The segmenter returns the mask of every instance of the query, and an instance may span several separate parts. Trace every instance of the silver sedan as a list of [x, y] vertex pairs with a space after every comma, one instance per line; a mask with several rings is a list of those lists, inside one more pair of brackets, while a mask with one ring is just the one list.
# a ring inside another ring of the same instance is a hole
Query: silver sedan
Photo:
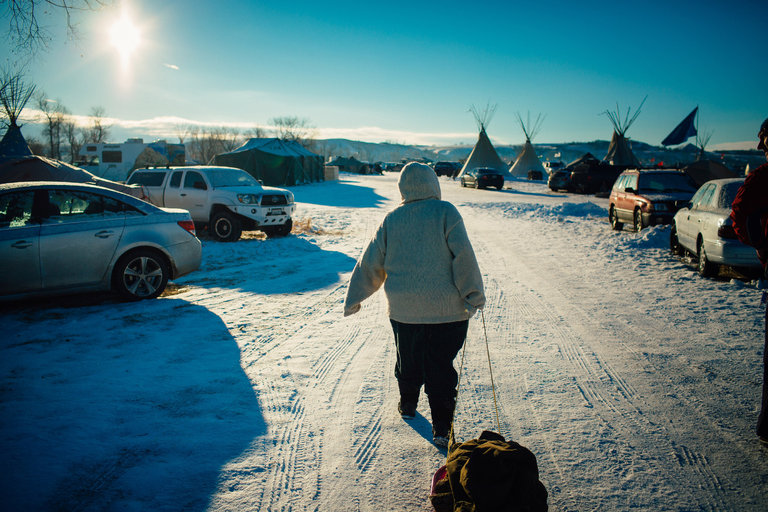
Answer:
[[721, 265], [759, 269], [761, 265], [754, 249], [742, 243], [737, 239], [729, 216], [732, 203], [740, 187], [745, 182], [743, 178], [710, 180], [701, 186], [686, 207], [679, 210], [674, 218], [670, 236], [670, 248], [673, 254], [682, 255], [687, 251], [697, 258], [698, 273], [703, 276], [715, 275]]
[[188, 211], [177, 209], [159, 208], [131, 196], [97, 186], [57, 182], [0, 184], [0, 266], [3, 270], [0, 280], [0, 299], [20, 298], [37, 295], [113, 289], [129, 300], [153, 298], [162, 294], [169, 279], [174, 279], [197, 269], [201, 261], [201, 246]]

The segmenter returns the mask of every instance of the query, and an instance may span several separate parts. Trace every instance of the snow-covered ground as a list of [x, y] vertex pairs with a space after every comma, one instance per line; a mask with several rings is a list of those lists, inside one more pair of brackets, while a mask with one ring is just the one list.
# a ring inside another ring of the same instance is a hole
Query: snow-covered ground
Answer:
[[[194, 510], [283, 511], [427, 510], [430, 476], [444, 461], [446, 452], [432, 446], [428, 407], [423, 396], [416, 419], [405, 423], [397, 413], [393, 342], [382, 291], [367, 301], [359, 314], [343, 318], [342, 304], [349, 275], [360, 252], [387, 210], [399, 203], [395, 176], [342, 176], [341, 181], [293, 188], [307, 230], [281, 240], [245, 239], [231, 245], [204, 240], [203, 268], [177, 281], [163, 299], [125, 304], [110, 298], [70, 298], [3, 306], [0, 310], [0, 457], [2, 510]], [[763, 511], [768, 503], [768, 450], [760, 446], [754, 433], [761, 380], [763, 319], [756, 282], [728, 278], [704, 279], [667, 252], [669, 227], [654, 227], [639, 233], [610, 231], [605, 199], [553, 193], [540, 183], [515, 183], [512, 190], [470, 190], [444, 178], [443, 194], [463, 215], [484, 276], [488, 303], [483, 313], [498, 396], [501, 433], [534, 451], [552, 510]], [[484, 429], [497, 429], [481, 318], [471, 319], [456, 422], [458, 440], [474, 438]]]

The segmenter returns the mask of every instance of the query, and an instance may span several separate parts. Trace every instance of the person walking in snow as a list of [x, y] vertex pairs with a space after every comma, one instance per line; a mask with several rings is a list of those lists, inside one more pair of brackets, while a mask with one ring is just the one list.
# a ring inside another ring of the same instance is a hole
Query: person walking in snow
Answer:
[[436, 445], [447, 446], [454, 411], [458, 376], [452, 362], [465, 341], [469, 318], [485, 304], [482, 276], [461, 216], [453, 205], [442, 200], [439, 181], [434, 171], [427, 165], [413, 162], [403, 167], [398, 182], [402, 203], [386, 216], [355, 266], [348, 287], [344, 308], [345, 317], [358, 312], [362, 302], [383, 286], [388, 301], [390, 322], [393, 330], [397, 355], [395, 371], [400, 393], [398, 409], [404, 419], [414, 419], [422, 384], [427, 395], [432, 417], [433, 439]]
[[[738, 192], [733, 202], [730, 216], [733, 222], [733, 228], [740, 241], [755, 248], [759, 258], [764, 268], [764, 279], [768, 279], [768, 162], [753, 170], [747, 177]], [[756, 430], [760, 441], [768, 446], [768, 309], [767, 307], [765, 322], [765, 341], [763, 357], [763, 379], [761, 407]], [[768, 161], [768, 118], [761, 126], [758, 136], [759, 140], [758, 149], [763, 150]], [[763, 296], [765, 303], [766, 291]]]

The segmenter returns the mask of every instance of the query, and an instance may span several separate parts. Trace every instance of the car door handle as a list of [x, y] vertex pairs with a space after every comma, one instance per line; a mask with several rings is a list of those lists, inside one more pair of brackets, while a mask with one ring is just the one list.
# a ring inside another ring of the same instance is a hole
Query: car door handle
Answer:
[[13, 246], [12, 247], [19, 249], [24, 249], [29, 247], [32, 246], [32, 242], [24, 240], [20, 240], [11, 245]]
[[113, 232], [108, 230], [106, 230], [98, 232], [93, 235], [99, 238], [107, 238], [113, 235], [114, 234]]

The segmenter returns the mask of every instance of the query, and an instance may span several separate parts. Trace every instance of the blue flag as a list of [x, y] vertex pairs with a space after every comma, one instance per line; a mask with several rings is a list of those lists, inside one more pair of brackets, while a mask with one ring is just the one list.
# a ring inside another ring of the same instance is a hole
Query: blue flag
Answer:
[[697, 130], [695, 124], [695, 117], [698, 110], [698, 106], [660, 143], [665, 146], [679, 144], [684, 142], [691, 137], [697, 135]]

